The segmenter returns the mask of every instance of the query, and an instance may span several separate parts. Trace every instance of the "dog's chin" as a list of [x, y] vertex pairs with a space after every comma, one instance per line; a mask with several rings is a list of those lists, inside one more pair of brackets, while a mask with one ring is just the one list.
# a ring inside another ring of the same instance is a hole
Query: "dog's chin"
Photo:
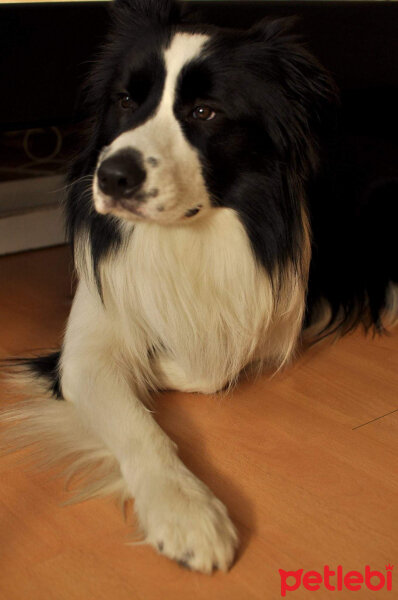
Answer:
[[208, 210], [201, 204], [197, 204], [190, 207], [184, 207], [174, 206], [170, 208], [166, 208], [162, 205], [154, 206], [131, 199], [122, 200], [115, 202], [111, 199], [104, 196], [98, 195], [94, 197], [94, 205], [95, 209], [99, 214], [113, 216], [132, 223], [149, 222], [167, 225], [180, 224], [187, 224], [195, 221], [202, 217]]

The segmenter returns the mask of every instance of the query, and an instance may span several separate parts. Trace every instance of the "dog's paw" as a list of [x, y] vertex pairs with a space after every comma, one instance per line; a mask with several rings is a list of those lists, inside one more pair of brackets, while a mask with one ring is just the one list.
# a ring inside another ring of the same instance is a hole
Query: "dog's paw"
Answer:
[[155, 496], [147, 505], [144, 517], [141, 521], [146, 531], [146, 541], [152, 545], [162, 554], [176, 561], [185, 568], [209, 574], [216, 569], [227, 571], [232, 564], [238, 542], [238, 537], [235, 529], [222, 502], [216, 498], [208, 488], [194, 477], [190, 473], [183, 483], [179, 481], [169, 481], [153, 492]]

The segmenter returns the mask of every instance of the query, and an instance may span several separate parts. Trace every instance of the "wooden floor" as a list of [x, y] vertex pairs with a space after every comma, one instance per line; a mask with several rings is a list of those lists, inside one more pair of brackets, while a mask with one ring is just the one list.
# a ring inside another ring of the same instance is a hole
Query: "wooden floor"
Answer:
[[[66, 507], [60, 505], [66, 498], [62, 482], [47, 475], [28, 472], [11, 456], [0, 458], [0, 600], [163, 600], [167, 599], [234, 600], [274, 600], [281, 597], [279, 569], [323, 571], [324, 565], [363, 572], [366, 564], [383, 573], [388, 562], [398, 565], [398, 411], [398, 371], [398, 334], [372, 340], [357, 333], [331, 346], [310, 350], [296, 364], [270, 380], [264, 377], [255, 383], [243, 382], [229, 397], [206, 397], [177, 393], [162, 394], [157, 403], [157, 419], [178, 444], [183, 461], [225, 502], [240, 532], [241, 550], [231, 573], [208, 576], [185, 571], [144, 545], [132, 547], [125, 544], [128, 530], [113, 500], [103, 499]], [[0, 350], [2, 356], [56, 347], [60, 341], [72, 294], [70, 263], [64, 247], [0, 258]], [[398, 574], [393, 572], [393, 592], [364, 590], [357, 592], [320, 590], [315, 594], [304, 589], [288, 592], [286, 598], [380, 599], [398, 597]]]

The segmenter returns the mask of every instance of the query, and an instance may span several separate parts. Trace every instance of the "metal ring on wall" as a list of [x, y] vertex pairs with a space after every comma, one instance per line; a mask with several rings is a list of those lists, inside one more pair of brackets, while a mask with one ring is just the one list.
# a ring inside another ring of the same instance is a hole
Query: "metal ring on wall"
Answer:
[[26, 154], [32, 161], [39, 162], [44, 162], [49, 161], [53, 159], [57, 156], [61, 149], [62, 145], [62, 135], [60, 131], [57, 127], [53, 126], [49, 128], [54, 133], [56, 137], [56, 141], [54, 150], [48, 155], [43, 157], [35, 156], [29, 147], [29, 140], [31, 136], [38, 133], [42, 133], [46, 131], [44, 128], [40, 128], [28, 129], [25, 133], [23, 141], [23, 147]]

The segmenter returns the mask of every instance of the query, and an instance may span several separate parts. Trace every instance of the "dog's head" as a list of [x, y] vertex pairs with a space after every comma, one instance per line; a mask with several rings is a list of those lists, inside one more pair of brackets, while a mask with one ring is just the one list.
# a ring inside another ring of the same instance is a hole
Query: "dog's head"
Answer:
[[269, 202], [268, 198], [279, 195], [289, 177], [288, 168], [296, 181], [307, 177], [316, 164], [318, 138], [336, 94], [333, 83], [314, 58], [296, 42], [286, 30], [286, 21], [264, 21], [245, 32], [181, 23], [178, 6], [168, 0], [118, 0], [113, 8], [115, 18], [112, 33], [91, 78], [89, 97], [94, 124], [90, 142], [81, 157], [74, 175], [93, 175], [93, 200], [96, 211], [103, 215], [112, 215], [130, 221], [152, 221], [165, 224], [190, 223], [203, 217], [218, 206], [231, 206], [247, 212], [258, 211], [256, 196], [261, 196], [263, 204]]

